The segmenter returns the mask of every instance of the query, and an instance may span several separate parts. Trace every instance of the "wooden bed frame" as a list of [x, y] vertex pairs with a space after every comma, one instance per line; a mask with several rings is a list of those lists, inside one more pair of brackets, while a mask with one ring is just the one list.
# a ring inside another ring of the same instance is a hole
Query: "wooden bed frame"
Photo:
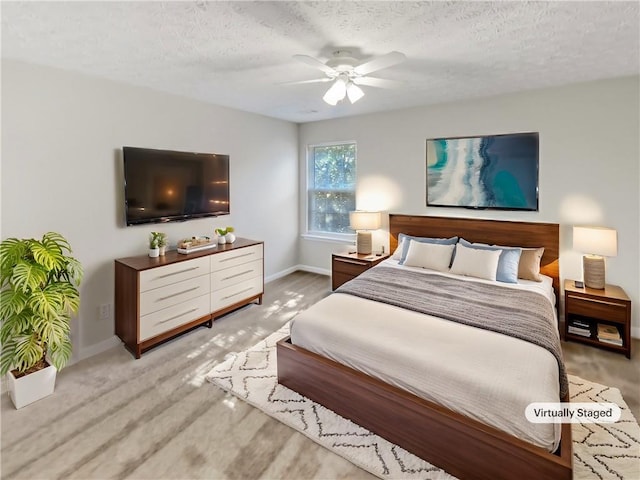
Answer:
[[[490, 480], [515, 478], [519, 480], [556, 479], [568, 480], [572, 478], [572, 457], [571, 424], [562, 424], [561, 445], [554, 454], [506, 433], [419, 397], [348, 367], [292, 344], [288, 338], [277, 343], [278, 382], [320, 404], [457, 477]], [[417, 236], [443, 237], [460, 236], [469, 241], [513, 246], [536, 247], [545, 246], [545, 251], [540, 270], [553, 278], [558, 299], [558, 283], [559, 229], [557, 224], [400, 215], [390, 215], [390, 252], [395, 250], [399, 233]]]

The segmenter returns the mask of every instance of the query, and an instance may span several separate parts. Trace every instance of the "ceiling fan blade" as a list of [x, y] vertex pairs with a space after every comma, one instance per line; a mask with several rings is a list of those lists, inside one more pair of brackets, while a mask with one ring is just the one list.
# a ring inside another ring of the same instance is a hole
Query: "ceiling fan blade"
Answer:
[[360, 75], [365, 75], [372, 72], [383, 69], [404, 61], [406, 57], [402, 52], [393, 51], [389, 53], [375, 58], [359, 65], [354, 68], [354, 72]]
[[381, 88], [395, 88], [401, 86], [405, 82], [393, 80], [383, 79], [372, 77], [359, 77], [352, 80], [356, 85], [362, 85]]
[[328, 74], [337, 74], [336, 70], [328, 66], [319, 60], [313, 57], [306, 55], [294, 55], [293, 58], [307, 65], [318, 69]]
[[321, 83], [328, 82], [332, 81], [332, 79], [327, 77], [326, 78], [314, 79], [301, 81], [297, 81], [283, 82], [279, 84], [281, 85], [291, 85], [300, 84]]

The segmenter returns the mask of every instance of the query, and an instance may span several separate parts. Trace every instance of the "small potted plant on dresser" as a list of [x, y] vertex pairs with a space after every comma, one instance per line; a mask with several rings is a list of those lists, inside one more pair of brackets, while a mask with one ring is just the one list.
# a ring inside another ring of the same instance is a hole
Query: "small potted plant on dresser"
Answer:
[[225, 228], [218, 228], [215, 230], [218, 235], [218, 243], [221, 244], [231, 243], [235, 242], [236, 238], [233, 227], [229, 226]]
[[155, 232], [157, 236], [158, 242], [159, 254], [160, 256], [164, 256], [166, 252], [167, 242], [167, 237], [166, 233], [160, 232]]
[[158, 257], [160, 253], [159, 247], [160, 237], [160, 232], [151, 232], [149, 236], [149, 251], [148, 255], [153, 258]]
[[20, 408], [53, 393], [57, 369], [62, 369], [71, 356], [72, 346], [69, 336], [71, 315], [78, 312], [80, 302], [78, 287], [83, 275], [81, 264], [74, 258], [68, 255], [71, 251], [70, 245], [62, 235], [54, 232], [44, 234], [41, 240], [9, 238], [0, 243], [0, 340], [2, 347], [0, 358], [0, 374], [7, 374], [9, 394], [16, 408]]

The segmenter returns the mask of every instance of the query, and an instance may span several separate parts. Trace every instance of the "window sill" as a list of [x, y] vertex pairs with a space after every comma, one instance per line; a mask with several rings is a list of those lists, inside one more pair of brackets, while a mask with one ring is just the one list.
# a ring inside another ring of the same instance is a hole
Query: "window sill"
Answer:
[[310, 240], [324, 242], [328, 243], [343, 244], [343, 245], [348, 244], [355, 245], [355, 235], [333, 236], [329, 234], [324, 235], [322, 234], [316, 234], [306, 233], [301, 235], [301, 237], [306, 240]]

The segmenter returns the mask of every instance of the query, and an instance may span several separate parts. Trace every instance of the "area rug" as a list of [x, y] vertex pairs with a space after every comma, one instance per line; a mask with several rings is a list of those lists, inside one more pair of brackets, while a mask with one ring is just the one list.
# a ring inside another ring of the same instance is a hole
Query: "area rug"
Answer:
[[[229, 355], [227, 359], [213, 368], [206, 376], [208, 380], [245, 401], [376, 476], [385, 479], [454, 479], [451, 475], [316, 403], [277, 383], [276, 356], [275, 343], [289, 334], [288, 324], [246, 351]], [[571, 398], [572, 402], [615, 402], [622, 410], [621, 420], [612, 424], [572, 424], [575, 479], [640, 479], [640, 427], [617, 389], [593, 383], [575, 376], [569, 376]]]

